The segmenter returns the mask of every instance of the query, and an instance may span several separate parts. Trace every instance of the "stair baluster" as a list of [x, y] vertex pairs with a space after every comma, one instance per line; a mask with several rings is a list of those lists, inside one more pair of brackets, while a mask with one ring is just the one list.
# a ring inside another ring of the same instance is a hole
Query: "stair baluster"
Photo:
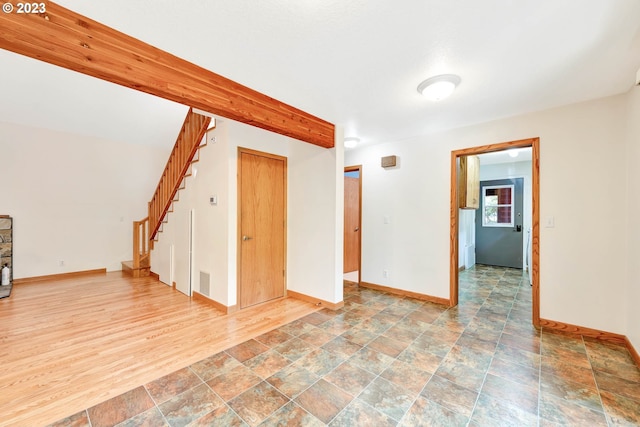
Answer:
[[134, 277], [148, 276], [150, 271], [150, 252], [163, 224], [166, 220], [166, 215], [172, 211], [172, 205], [177, 198], [177, 192], [184, 187], [184, 181], [190, 174], [190, 167], [211, 121], [210, 117], [198, 114], [189, 109], [177, 139], [155, 191], [148, 205], [148, 217], [140, 221], [134, 221], [133, 240], [133, 262], [123, 262], [123, 271], [131, 270]]

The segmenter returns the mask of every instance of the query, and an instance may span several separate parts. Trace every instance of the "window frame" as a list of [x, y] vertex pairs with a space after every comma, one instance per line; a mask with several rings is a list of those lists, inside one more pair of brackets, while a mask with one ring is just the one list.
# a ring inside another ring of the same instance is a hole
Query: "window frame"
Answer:
[[[482, 227], [488, 227], [513, 228], [515, 225], [515, 184], [510, 184], [508, 185], [497, 185], [485, 186], [481, 188], [482, 194]], [[486, 220], [487, 216], [485, 214], [487, 206], [486, 201], [487, 193], [486, 195], [487, 190], [502, 189], [505, 188], [509, 188], [511, 192], [511, 203], [507, 204], [502, 204], [490, 205], [489, 207], [495, 208], [506, 207], [510, 207], [510, 223], [488, 223]]]

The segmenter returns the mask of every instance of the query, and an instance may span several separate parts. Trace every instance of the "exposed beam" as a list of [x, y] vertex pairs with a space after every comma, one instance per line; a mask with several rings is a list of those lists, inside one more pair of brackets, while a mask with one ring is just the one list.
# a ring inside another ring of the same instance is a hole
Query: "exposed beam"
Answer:
[[330, 149], [334, 145], [334, 125], [328, 122], [235, 82], [65, 8], [53, 2], [46, 2], [46, 13], [33, 14], [0, 13], [0, 48], [154, 95], [215, 114]]

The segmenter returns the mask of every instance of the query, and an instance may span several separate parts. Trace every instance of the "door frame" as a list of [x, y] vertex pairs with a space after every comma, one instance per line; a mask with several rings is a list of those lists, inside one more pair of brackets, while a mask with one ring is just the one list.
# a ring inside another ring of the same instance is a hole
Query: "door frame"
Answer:
[[540, 155], [539, 137], [530, 138], [451, 151], [450, 216], [450, 297], [449, 302], [452, 307], [458, 305], [458, 290], [459, 284], [458, 280], [459, 246], [458, 234], [459, 214], [457, 199], [457, 180], [458, 176], [457, 165], [459, 157], [470, 155], [476, 155], [516, 148], [532, 147], [532, 232], [531, 236], [532, 254], [530, 267], [532, 279], [532, 322], [535, 327], [540, 327], [540, 290], [539, 275], [540, 253], [540, 199], [539, 195], [540, 185], [540, 173], [539, 169]]
[[[288, 161], [287, 157], [242, 147], [238, 147], [237, 154], [237, 225], [236, 248], [236, 296], [237, 306], [240, 311], [242, 309], [240, 301], [242, 282], [242, 258], [241, 253], [242, 249], [241, 245], [242, 233], [242, 212], [241, 208], [242, 200], [241, 185], [240, 181], [241, 177], [241, 154], [245, 153], [268, 158], [280, 160], [284, 161], [284, 190], [283, 211], [284, 209], [283, 247], [284, 251], [283, 256], [283, 296], [279, 298], [287, 298], [287, 272], [288, 268], [287, 253], [287, 246], [288, 210], [287, 206], [288, 186]], [[275, 300], [271, 300], [249, 306], [245, 308], [255, 307]]]
[[195, 262], [194, 261], [194, 255], [195, 241], [194, 237], [195, 217], [195, 209], [190, 209], [189, 214], [189, 277], [189, 286], [187, 295], [192, 298], [193, 292], [193, 282]]
[[[344, 172], [350, 172], [359, 171], [359, 228], [360, 228], [358, 236], [358, 247], [359, 251], [358, 256], [358, 287], [362, 281], [362, 215], [362, 173], [363, 165], [354, 165], [350, 166], [344, 167]], [[343, 242], [343, 252], [344, 250], [344, 240]], [[344, 223], [343, 225], [343, 234], [344, 232]], [[344, 270], [344, 266], [343, 266], [342, 270]]]

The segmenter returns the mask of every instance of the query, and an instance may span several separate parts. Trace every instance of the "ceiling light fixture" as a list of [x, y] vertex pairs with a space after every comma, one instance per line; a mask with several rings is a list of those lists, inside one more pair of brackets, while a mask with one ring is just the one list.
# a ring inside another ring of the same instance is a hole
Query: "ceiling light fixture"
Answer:
[[360, 140], [361, 139], [354, 137], [346, 137], [348, 138], [344, 138], [344, 147], [347, 148], [352, 148], [356, 147], [359, 144]]
[[459, 76], [451, 74], [445, 74], [432, 77], [419, 84], [417, 90], [421, 94], [431, 101], [439, 101], [451, 95], [457, 86], [461, 82], [461, 78]]

